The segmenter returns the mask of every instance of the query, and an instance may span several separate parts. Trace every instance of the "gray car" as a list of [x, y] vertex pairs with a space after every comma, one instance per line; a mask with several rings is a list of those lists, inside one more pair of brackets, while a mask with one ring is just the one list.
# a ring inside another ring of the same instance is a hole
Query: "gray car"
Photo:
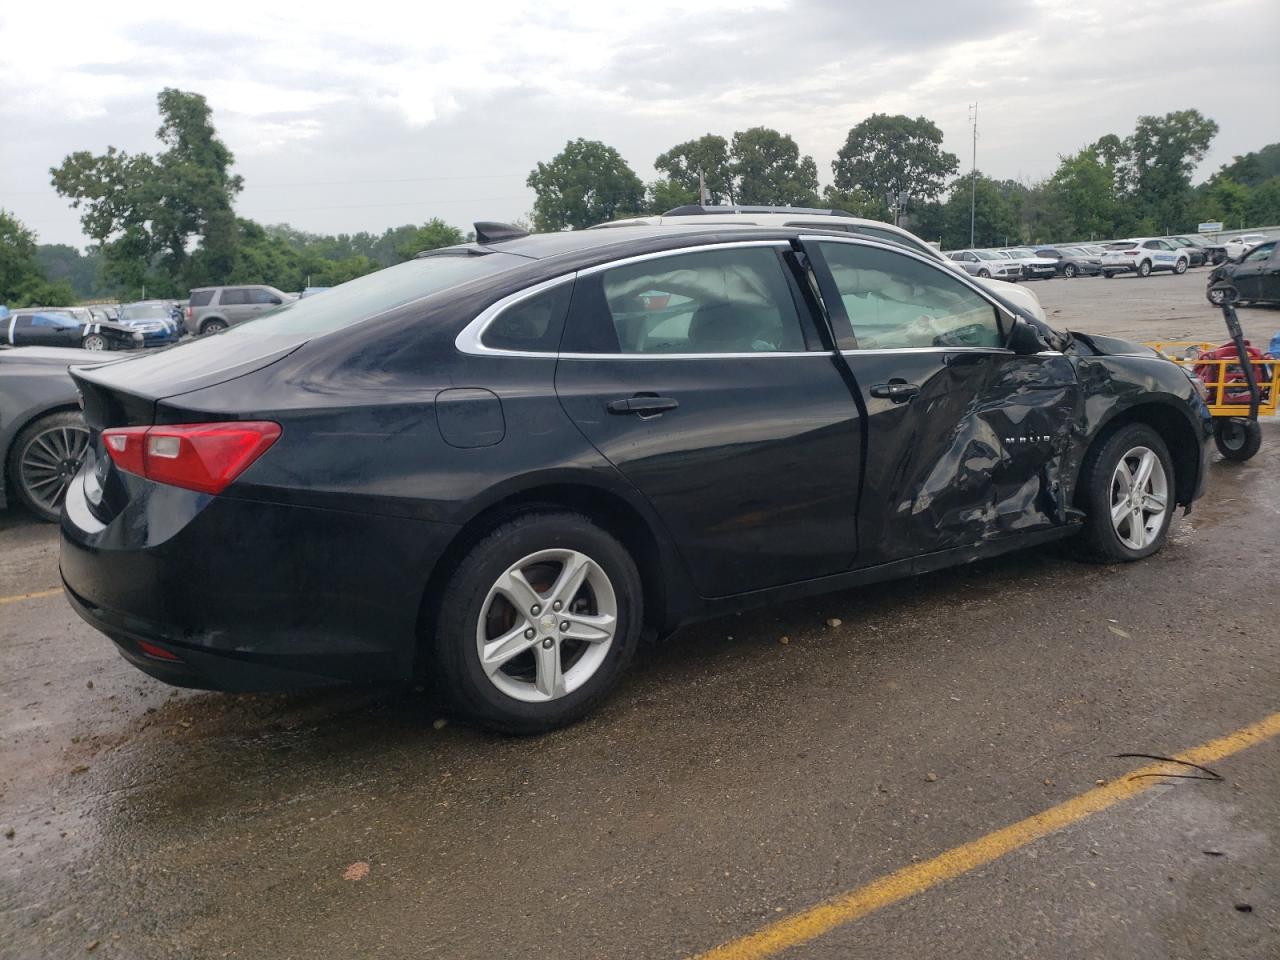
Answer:
[[968, 274], [981, 278], [989, 278], [1017, 282], [1022, 276], [1021, 265], [990, 250], [970, 249], [946, 253], [945, 256], [958, 263]]
[[104, 355], [97, 352], [51, 347], [0, 348], [0, 467], [0, 509], [9, 505], [10, 500], [20, 503], [42, 520], [57, 521], [67, 486], [77, 472], [89, 441], [89, 433], [80, 413], [76, 387], [68, 373], [68, 366], [101, 363]]
[[199, 335], [218, 332], [230, 326], [253, 318], [294, 298], [269, 285], [239, 285], [201, 288], [193, 289], [183, 317], [188, 332]]

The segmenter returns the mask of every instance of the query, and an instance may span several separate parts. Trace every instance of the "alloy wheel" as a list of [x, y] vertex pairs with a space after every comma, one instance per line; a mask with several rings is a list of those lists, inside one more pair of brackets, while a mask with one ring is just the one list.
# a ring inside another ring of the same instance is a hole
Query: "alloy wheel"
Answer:
[[1164, 467], [1158, 455], [1147, 446], [1138, 446], [1131, 449], [1120, 458], [1113, 473], [1110, 489], [1111, 519], [1114, 531], [1124, 545], [1133, 550], [1143, 550], [1159, 536], [1168, 504], [1168, 481]]
[[602, 666], [615, 639], [618, 622], [617, 602], [614, 587], [601, 566], [587, 555], [571, 549], [549, 549], [530, 554], [509, 567], [490, 588], [481, 609], [476, 628], [476, 640], [481, 668], [495, 687], [512, 698], [527, 702], [545, 702], [563, 697], [584, 685]]
[[79, 469], [89, 442], [89, 431], [83, 427], [54, 426], [34, 435], [21, 453], [18, 472], [19, 480], [30, 499], [42, 508], [52, 513], [57, 513], [70, 483]]
[[84, 338], [82, 345], [84, 349], [92, 351], [103, 351], [107, 348], [105, 338], [97, 334], [92, 334]]

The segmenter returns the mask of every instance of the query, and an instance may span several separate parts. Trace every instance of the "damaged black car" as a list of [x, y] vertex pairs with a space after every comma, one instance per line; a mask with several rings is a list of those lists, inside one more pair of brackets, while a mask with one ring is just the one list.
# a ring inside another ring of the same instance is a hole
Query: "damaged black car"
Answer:
[[1211, 420], [1190, 376], [1150, 350], [1118, 340], [1057, 331], [964, 276], [898, 245], [812, 229], [712, 226], [641, 226], [533, 236], [503, 225], [477, 224], [477, 241], [431, 253], [292, 304], [219, 335], [105, 366], [74, 369], [92, 439], [62, 515], [61, 572], [70, 603], [140, 669], [175, 684], [239, 691], [344, 682], [403, 683], [433, 677], [464, 715], [500, 731], [542, 731], [582, 716], [615, 686], [642, 636], [666, 635], [693, 621], [776, 601], [901, 577], [1068, 537], [1103, 561], [1136, 561], [1162, 548], [1177, 507], [1188, 507], [1202, 492]]

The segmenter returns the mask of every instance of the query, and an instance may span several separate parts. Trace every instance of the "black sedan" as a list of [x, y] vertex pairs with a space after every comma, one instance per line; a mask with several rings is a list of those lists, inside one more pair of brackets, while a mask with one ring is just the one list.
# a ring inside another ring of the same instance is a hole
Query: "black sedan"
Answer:
[[175, 684], [238, 690], [343, 682], [403, 683], [433, 673], [463, 714], [502, 731], [544, 730], [583, 715], [615, 686], [643, 635], [667, 635], [684, 623], [781, 600], [909, 575], [1070, 536], [1106, 561], [1138, 560], [1162, 548], [1175, 510], [1200, 496], [1211, 420], [1192, 380], [1180, 367], [1133, 343], [1056, 331], [937, 261], [873, 239], [801, 228], [641, 226], [530, 236], [512, 228], [478, 223], [476, 242], [430, 252], [211, 337], [101, 367], [75, 370], [93, 440], [84, 466], [66, 495], [60, 568], [69, 602], [139, 669]]
[[1280, 303], [1280, 245], [1275, 239], [1255, 246], [1235, 261], [1225, 263], [1212, 269], [1208, 277], [1207, 299], [1217, 307], [1223, 302], [1225, 287], [1221, 282], [1226, 281], [1236, 290], [1237, 302]]
[[1068, 278], [1079, 276], [1097, 276], [1101, 271], [1101, 258], [1075, 247], [1046, 247], [1035, 250], [1036, 256], [1056, 260], [1056, 274]]
[[69, 314], [50, 309], [25, 309], [13, 312], [7, 317], [0, 319], [0, 342], [15, 346], [39, 346], [80, 348], [93, 351], [124, 349], [141, 346], [144, 334], [126, 325], [109, 322], [83, 322]]
[[78, 407], [76, 386], [67, 372], [70, 365], [98, 359], [80, 350], [32, 347], [0, 348], [0, 510], [17, 501], [41, 519], [56, 522], [67, 486], [78, 471], [90, 436]]

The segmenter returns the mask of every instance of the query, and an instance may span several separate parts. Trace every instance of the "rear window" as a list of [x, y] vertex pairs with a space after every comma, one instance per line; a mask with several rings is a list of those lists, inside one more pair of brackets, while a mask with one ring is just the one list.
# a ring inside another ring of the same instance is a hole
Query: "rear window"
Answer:
[[151, 319], [166, 319], [170, 317], [170, 311], [167, 307], [157, 304], [135, 304], [122, 307], [119, 314], [120, 320], [131, 321]]
[[353, 280], [330, 289], [323, 295], [290, 301], [250, 321], [235, 325], [221, 336], [258, 336], [321, 335], [349, 326], [408, 303], [530, 262], [527, 258], [499, 253], [472, 255], [449, 253], [430, 256], [405, 262]]
[[190, 307], [201, 307], [206, 306], [211, 302], [214, 290], [198, 290], [191, 293], [189, 301]]

